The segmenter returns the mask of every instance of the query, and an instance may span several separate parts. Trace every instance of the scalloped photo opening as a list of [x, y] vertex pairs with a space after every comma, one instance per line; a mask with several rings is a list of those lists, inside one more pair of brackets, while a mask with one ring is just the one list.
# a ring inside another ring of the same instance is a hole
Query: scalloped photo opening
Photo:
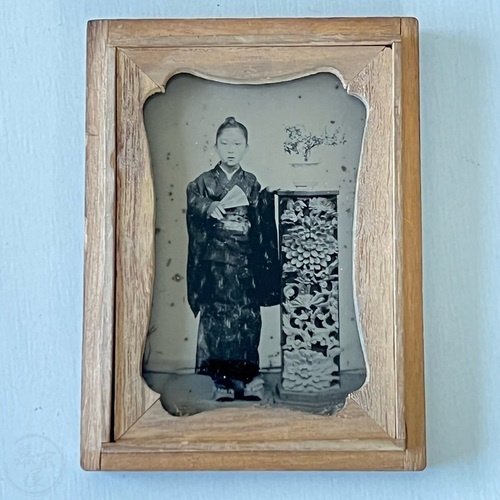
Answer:
[[346, 91], [340, 79], [332, 73], [321, 73], [283, 81], [261, 84], [219, 82], [181, 73], [168, 80], [165, 93], [152, 95], [145, 103], [144, 116], [152, 163], [156, 203], [155, 275], [152, 308], [143, 361], [143, 376], [149, 386], [161, 395], [162, 406], [172, 415], [187, 416], [211, 409], [257, 405], [277, 405], [319, 414], [330, 414], [343, 408], [347, 396], [360, 388], [366, 380], [367, 370], [353, 287], [353, 233], [357, 177], [366, 119], [366, 105]]

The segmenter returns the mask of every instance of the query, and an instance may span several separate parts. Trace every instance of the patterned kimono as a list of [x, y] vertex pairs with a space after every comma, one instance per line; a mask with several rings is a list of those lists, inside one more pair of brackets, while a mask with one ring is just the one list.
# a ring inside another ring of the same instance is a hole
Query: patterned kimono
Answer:
[[[247, 383], [259, 373], [259, 358], [258, 349], [262, 324], [260, 306], [279, 304], [279, 269], [273, 195], [265, 191], [260, 192], [261, 186], [254, 175], [239, 168], [230, 179], [218, 164], [211, 170], [202, 174], [187, 186], [187, 223], [189, 238], [188, 264], [187, 271], [188, 301], [195, 316], [200, 313], [197, 356], [197, 372], [211, 376], [216, 381], [239, 380]], [[222, 221], [210, 217], [207, 212], [212, 202], [221, 200], [235, 186], [240, 186], [249, 201], [249, 206], [227, 209]]]

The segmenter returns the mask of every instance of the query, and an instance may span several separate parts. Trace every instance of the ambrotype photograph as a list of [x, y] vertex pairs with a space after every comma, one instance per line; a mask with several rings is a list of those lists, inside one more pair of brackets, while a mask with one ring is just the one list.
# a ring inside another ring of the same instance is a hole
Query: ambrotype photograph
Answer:
[[217, 408], [257, 405], [279, 405], [302, 411], [329, 414], [342, 408], [347, 395], [361, 387], [368, 374], [363, 350], [363, 334], [358, 327], [353, 279], [353, 233], [357, 175], [366, 118], [365, 105], [349, 93], [334, 74], [322, 73], [288, 81], [253, 85], [230, 82], [218, 82], [183, 73], [169, 80], [164, 94], [151, 96], [143, 107], [152, 164], [156, 202], [155, 276], [151, 317], [144, 353], [143, 375], [149, 386], [160, 394], [163, 407], [172, 415], [185, 416]]

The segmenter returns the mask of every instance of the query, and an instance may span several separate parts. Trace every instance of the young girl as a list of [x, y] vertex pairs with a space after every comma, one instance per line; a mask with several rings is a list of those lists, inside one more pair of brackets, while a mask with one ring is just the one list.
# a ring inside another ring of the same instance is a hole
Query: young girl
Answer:
[[196, 317], [200, 313], [197, 356], [197, 373], [210, 376], [214, 380], [219, 396], [229, 399], [242, 397], [260, 399], [262, 394], [263, 382], [259, 375], [259, 356], [258, 349], [262, 325], [260, 306], [279, 304], [279, 271], [273, 195], [267, 190], [262, 191], [255, 175], [242, 169], [240, 163], [248, 148], [248, 128], [229, 116], [217, 129], [215, 147], [221, 161], [212, 169], [202, 174], [187, 186], [187, 221], [189, 240], [187, 279], [189, 304]]

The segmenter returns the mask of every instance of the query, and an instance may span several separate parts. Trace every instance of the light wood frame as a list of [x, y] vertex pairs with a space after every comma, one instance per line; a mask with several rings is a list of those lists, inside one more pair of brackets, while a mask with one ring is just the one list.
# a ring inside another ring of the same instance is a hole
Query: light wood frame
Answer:
[[[81, 467], [90, 470], [419, 470], [425, 468], [425, 421], [423, 364], [419, 118], [418, 25], [414, 18], [365, 18], [308, 19], [107, 20], [88, 22], [85, 268], [81, 449]], [[336, 415], [326, 417], [278, 408], [223, 409], [186, 417], [173, 417], [162, 409], [158, 396], [142, 380], [142, 358], [152, 298], [154, 267], [154, 191], [142, 110], [146, 97], [165, 90], [166, 81], [176, 73], [187, 72], [227, 82], [281, 81], [324, 71], [335, 72], [350, 93], [358, 96], [367, 104], [368, 114], [358, 178], [355, 218], [354, 281], [369, 373], [365, 386], [349, 397], [346, 407]]]

